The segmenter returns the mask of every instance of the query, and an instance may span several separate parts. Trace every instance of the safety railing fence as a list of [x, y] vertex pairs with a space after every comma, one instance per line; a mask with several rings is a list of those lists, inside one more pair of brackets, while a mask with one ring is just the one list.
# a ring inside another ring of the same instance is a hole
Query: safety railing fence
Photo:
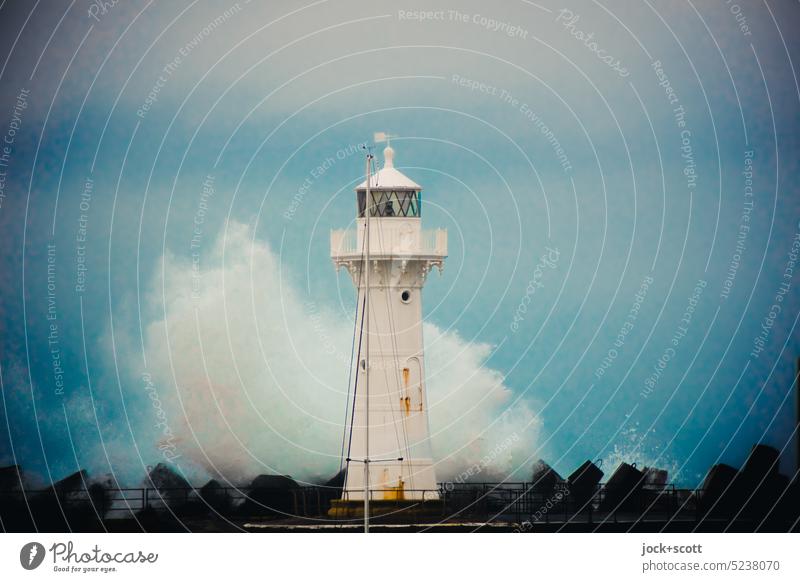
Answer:
[[[424, 514], [429, 517], [523, 523], [582, 522], [587, 523], [638, 520], [699, 520], [702, 516], [701, 491], [676, 488], [670, 485], [658, 488], [640, 488], [626, 494], [607, 490], [601, 486], [580, 495], [570, 492], [565, 483], [546, 490], [530, 482], [502, 483], [442, 483], [437, 490], [405, 490], [400, 494], [379, 490], [370, 491], [371, 500], [385, 511], [400, 517]], [[98, 491], [81, 490], [61, 492], [50, 489], [34, 491], [17, 491], [14, 496], [34, 499], [44, 496], [56, 496], [62, 508], [85, 506], [107, 519], [122, 518], [143, 511], [169, 511], [176, 514], [211, 513], [229, 517], [240, 515], [271, 515], [277, 517], [297, 517], [318, 518], [326, 516], [333, 500], [349, 497], [339, 489], [320, 485], [281, 489], [239, 487], [189, 488], [123, 488]], [[363, 495], [350, 501], [363, 500]], [[6, 503], [12, 498], [6, 495]]]
[[631, 521], [636, 520], [680, 520], [699, 521], [703, 516], [702, 491], [682, 489], [671, 486], [660, 488], [641, 488], [629, 491], [609, 491], [601, 486], [580, 495], [571, 493], [565, 484], [556, 485], [549, 490], [529, 484], [496, 485], [487, 483], [474, 486], [443, 488], [447, 500], [445, 504], [450, 515], [465, 517], [482, 517], [486, 520], [535, 523], [570, 522], [582, 523]]

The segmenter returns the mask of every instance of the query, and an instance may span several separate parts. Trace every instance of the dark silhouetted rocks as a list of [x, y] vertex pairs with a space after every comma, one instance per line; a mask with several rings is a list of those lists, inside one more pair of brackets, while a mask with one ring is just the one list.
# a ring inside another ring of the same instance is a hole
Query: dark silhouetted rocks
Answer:
[[343, 489], [345, 481], [346, 475], [346, 469], [342, 469], [335, 475], [328, 480], [323, 484], [323, 487], [337, 489], [340, 491]]
[[554, 494], [557, 488], [565, 483], [564, 479], [548, 464], [544, 460], [540, 459], [533, 466], [531, 481], [532, 481], [531, 491], [550, 499]]
[[605, 485], [603, 502], [600, 507], [605, 511], [628, 510], [634, 510], [641, 506], [641, 492], [645, 479], [644, 473], [636, 468], [635, 464], [630, 464], [623, 462], [617, 468]]
[[598, 465], [589, 460], [587, 460], [568, 477], [567, 484], [569, 494], [578, 507], [582, 507], [587, 505], [595, 494], [598, 486], [604, 474]]
[[231, 508], [231, 500], [227, 492], [217, 480], [212, 479], [205, 484], [199, 491], [200, 497], [207, 507], [216, 512], [222, 514], [228, 514]]
[[174, 470], [170, 465], [162, 462], [157, 464], [150, 472], [145, 482], [145, 487], [151, 487], [157, 491], [151, 492], [152, 497], [148, 494], [147, 505], [156, 508], [165, 505], [172, 510], [178, 510], [188, 503], [192, 489], [188, 481]]
[[696, 494], [698, 506], [701, 515], [715, 517], [725, 517], [730, 516], [735, 508], [735, 492], [732, 486], [738, 472], [734, 467], [726, 464], [716, 464], [710, 468], [699, 490]]
[[5, 530], [15, 532], [34, 531], [33, 518], [23, 491], [27, 486], [22, 468], [17, 465], [0, 467], [0, 519]]
[[757, 443], [752, 449], [743, 467], [734, 480], [733, 486], [737, 511], [743, 518], [753, 522], [754, 527], [761, 528], [767, 525], [768, 518], [775, 508], [780, 498], [789, 486], [789, 479], [779, 473], [780, 452], [773, 447]]
[[259, 475], [250, 484], [248, 496], [243, 508], [244, 512], [250, 514], [273, 515], [295, 515], [298, 485], [290, 476], [274, 475]]
[[55, 532], [71, 531], [79, 532], [104, 531], [103, 524], [104, 510], [96, 505], [98, 489], [90, 489], [88, 474], [85, 470], [80, 470], [61, 479], [42, 491], [32, 493], [29, 497], [29, 506], [38, 531]]
[[[665, 528], [677, 531], [797, 531], [800, 520], [800, 482], [796, 474], [793, 481], [779, 472], [780, 452], [771, 446], [755, 444], [740, 471], [725, 463], [712, 466], [698, 491], [680, 490], [668, 485], [668, 472], [652, 467], [639, 470], [634, 464], [622, 463], [600, 490], [603, 473], [598, 463], [586, 461], [565, 480], [543, 459], [533, 464], [532, 483], [481, 483], [461, 484], [453, 489], [443, 485], [441, 499], [442, 516], [473, 519], [506, 518], [516, 512], [518, 520], [532, 514], [535, 527], [566, 527], [581, 531], [640, 531], [660, 531]], [[26, 532], [137, 531], [238, 531], [244, 521], [252, 519], [319, 518], [327, 515], [332, 499], [340, 498], [345, 479], [344, 470], [321, 485], [302, 487], [288, 475], [259, 475], [246, 488], [226, 487], [213, 478], [197, 490], [169, 464], [161, 462], [151, 470], [140, 488], [123, 489], [109, 476], [91, 479], [83, 469], [42, 488], [31, 488], [20, 466], [0, 467], [0, 522], [6, 531]]]
[[23, 472], [20, 466], [16, 465], [12, 465], [10, 466], [0, 467], [0, 492], [5, 492], [20, 491], [24, 486], [25, 481]]
[[650, 489], [662, 489], [667, 485], [668, 479], [668, 471], [652, 467], [646, 467], [643, 469], [644, 477], [644, 487]]

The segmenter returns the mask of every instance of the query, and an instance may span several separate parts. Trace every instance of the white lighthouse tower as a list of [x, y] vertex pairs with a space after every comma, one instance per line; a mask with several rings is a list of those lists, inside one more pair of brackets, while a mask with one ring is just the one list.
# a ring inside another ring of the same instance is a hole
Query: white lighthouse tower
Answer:
[[[347, 469], [340, 509], [364, 503], [364, 492], [368, 487], [374, 514], [381, 501], [422, 501], [438, 499], [438, 494], [429, 441], [422, 326], [422, 290], [427, 276], [434, 266], [441, 272], [447, 252], [447, 232], [443, 229], [423, 231], [421, 227], [422, 202], [421, 187], [394, 167], [394, 149], [387, 144], [382, 168], [373, 175], [370, 164], [372, 156], [367, 156], [367, 179], [356, 188], [356, 229], [331, 232], [331, 255], [336, 268], [347, 267], [358, 293], [357, 305], [354, 398], [346, 436], [349, 444]], [[340, 515], [355, 513], [338, 511]]]

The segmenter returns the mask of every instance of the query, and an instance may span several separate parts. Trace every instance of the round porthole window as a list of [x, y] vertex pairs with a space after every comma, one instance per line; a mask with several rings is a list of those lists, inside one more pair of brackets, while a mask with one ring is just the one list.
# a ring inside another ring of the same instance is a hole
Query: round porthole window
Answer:
[[408, 303], [410, 302], [412, 297], [411, 292], [410, 290], [403, 290], [401, 293], [401, 301], [404, 303]]

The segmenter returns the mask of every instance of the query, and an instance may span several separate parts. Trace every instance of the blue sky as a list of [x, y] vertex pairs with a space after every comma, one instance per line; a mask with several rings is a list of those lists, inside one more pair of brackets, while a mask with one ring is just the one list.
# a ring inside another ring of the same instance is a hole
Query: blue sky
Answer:
[[[526, 475], [535, 458], [546, 457], [564, 474], [588, 457], [666, 466], [681, 485], [695, 485], [711, 463], [741, 463], [758, 440], [785, 450], [783, 471], [792, 470], [793, 397], [789, 393], [799, 346], [797, 275], [787, 270], [800, 225], [798, 150], [800, 92], [793, 67], [800, 55], [790, 24], [798, 19], [797, 3], [504, 3], [499, 6], [336, 2], [252, 4], [123, 2], [98, 13], [92, 4], [4, 3], [0, 111], [4, 136], [15, 126], [0, 213], [3, 242], [0, 311], [3, 397], [0, 463], [20, 463], [45, 480], [85, 467], [130, 482], [140, 479], [145, 466], [163, 460], [153, 402], [141, 378], [153, 377], [170, 429], [180, 436], [178, 467], [198, 479], [217, 472], [236, 478], [268, 470], [313, 479], [335, 471], [346, 369], [354, 301], [348, 275], [335, 273], [328, 256], [328, 233], [353, 221], [355, 185], [363, 179], [363, 158], [351, 148], [380, 130], [395, 132], [396, 165], [424, 188], [424, 226], [448, 228], [451, 250], [443, 276], [432, 276], [424, 291], [433, 443], [444, 476], [508, 435], [520, 434], [520, 446], [493, 466], [493, 476]], [[54, 246], [56, 333], [65, 389], [56, 386], [48, 304], [48, 244]], [[86, 228], [86, 289], [76, 291], [81, 226]], [[202, 299], [191, 299], [195, 249], [203, 286]], [[536, 271], [548, 249], [557, 250], [558, 261]], [[202, 219], [199, 249], [190, 246], [197, 217]], [[623, 64], [625, 77], [601, 60], [607, 54]], [[751, 356], [766, 320], [763, 351]], [[88, 178], [92, 185], [88, 205], [80, 206]], [[202, 197], [210, 176], [214, 195]]]

